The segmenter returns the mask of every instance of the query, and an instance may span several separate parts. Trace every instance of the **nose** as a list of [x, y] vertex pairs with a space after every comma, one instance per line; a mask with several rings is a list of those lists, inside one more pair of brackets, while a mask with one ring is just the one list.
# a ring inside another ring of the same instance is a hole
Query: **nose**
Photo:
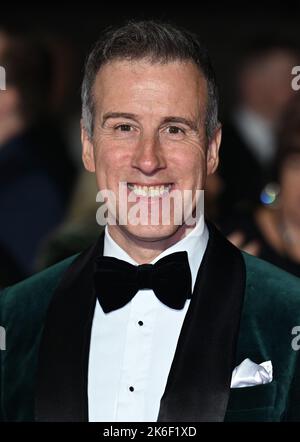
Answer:
[[158, 171], [162, 169], [166, 168], [166, 161], [159, 139], [154, 136], [144, 137], [140, 141], [139, 145], [137, 146], [134, 154], [132, 158], [132, 167], [140, 171], [146, 175], [153, 175]]

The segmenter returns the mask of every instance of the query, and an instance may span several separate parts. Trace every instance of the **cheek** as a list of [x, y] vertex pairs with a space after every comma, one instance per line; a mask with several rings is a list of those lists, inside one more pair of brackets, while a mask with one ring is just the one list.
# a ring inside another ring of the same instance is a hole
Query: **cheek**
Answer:
[[122, 149], [118, 146], [113, 143], [108, 144], [104, 142], [103, 143], [99, 142], [96, 147], [95, 151], [96, 169], [97, 176], [101, 181], [106, 180], [107, 182], [111, 182], [117, 180], [122, 177], [122, 172], [127, 166], [130, 162], [130, 156], [127, 149]]
[[204, 175], [206, 177], [206, 160], [205, 155], [202, 150], [198, 149], [191, 149], [190, 151], [186, 150], [184, 155], [179, 155], [175, 160], [179, 175], [185, 182], [194, 183], [202, 183]]

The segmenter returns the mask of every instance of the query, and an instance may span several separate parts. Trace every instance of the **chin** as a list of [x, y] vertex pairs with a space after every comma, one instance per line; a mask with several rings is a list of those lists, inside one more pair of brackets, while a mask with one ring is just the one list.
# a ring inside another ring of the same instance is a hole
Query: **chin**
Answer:
[[140, 241], [147, 241], [151, 242], [158, 241], [162, 241], [176, 235], [182, 226], [176, 225], [165, 225], [167, 226], [161, 225], [154, 226], [144, 225], [146, 226], [140, 225], [128, 225], [126, 226], [122, 226], [122, 228], [128, 236]]

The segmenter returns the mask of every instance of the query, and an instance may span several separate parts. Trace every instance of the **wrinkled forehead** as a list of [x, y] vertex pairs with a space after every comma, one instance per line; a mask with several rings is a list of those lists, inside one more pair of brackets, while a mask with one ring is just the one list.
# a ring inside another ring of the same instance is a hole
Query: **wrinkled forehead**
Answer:
[[169, 111], [169, 107], [175, 107], [180, 111], [190, 109], [191, 113], [205, 111], [207, 104], [207, 82], [203, 74], [195, 63], [190, 61], [173, 61], [165, 63], [155, 62], [151, 62], [147, 59], [129, 61], [117, 59], [103, 65], [98, 72], [94, 83], [93, 90], [94, 106], [97, 107], [121, 106], [146, 108], [150, 106], [154, 109], [161, 107], [165, 107]]

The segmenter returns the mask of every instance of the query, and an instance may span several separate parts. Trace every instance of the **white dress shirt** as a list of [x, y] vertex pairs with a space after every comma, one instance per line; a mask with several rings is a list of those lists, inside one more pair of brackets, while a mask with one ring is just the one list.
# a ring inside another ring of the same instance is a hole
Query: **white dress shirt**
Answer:
[[[160, 302], [152, 290], [145, 289], [139, 291], [128, 304], [117, 310], [105, 314], [97, 301], [92, 326], [88, 373], [88, 395], [89, 421], [96, 422], [102, 421], [111, 422], [152, 422], [157, 421], [160, 405], [160, 400], [164, 392], [182, 325], [191, 300], [187, 299], [182, 310], [173, 309]], [[166, 255], [180, 251], [187, 251], [191, 272], [193, 289], [199, 267], [208, 242], [208, 230], [202, 216], [196, 227], [185, 237], [174, 245], [164, 251], [151, 262], [154, 263]], [[138, 265], [110, 236], [106, 226], [104, 244], [104, 256], [110, 256], [127, 261], [132, 264]]]
[[273, 159], [275, 152], [275, 147], [274, 128], [272, 124], [261, 116], [246, 108], [240, 108], [234, 115], [234, 120], [237, 127], [244, 139], [246, 140], [247, 144], [252, 151], [256, 159], [263, 165], [269, 165]]

